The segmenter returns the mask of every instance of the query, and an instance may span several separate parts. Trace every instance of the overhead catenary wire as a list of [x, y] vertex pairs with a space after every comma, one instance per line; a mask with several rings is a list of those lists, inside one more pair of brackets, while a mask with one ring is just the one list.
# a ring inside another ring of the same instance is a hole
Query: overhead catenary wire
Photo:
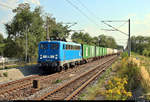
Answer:
[[[111, 26], [112, 25], [108, 25], [108, 26], [113, 28], [113, 29], [108, 30], [106, 29], [104, 30], [109, 31], [116, 31], [116, 30], [122, 33], [125, 35], [127, 35], [127, 34], [119, 30], [119, 28], [120, 28], [126, 24], [128, 22], [124, 20], [116, 20], [115, 21], [116, 22], [123, 22], [124, 21], [124, 23], [119, 26], [118, 29], [116, 29]], [[80, 0], [77, 0], [79, 4], [83, 6], [87, 11], [88, 13], [95, 16], [95, 18], [100, 19], [96, 16], [95, 15], [92, 11], [91, 13], [91, 10], [86, 7]], [[110, 22], [114, 22], [114, 21], [107, 21]], [[127, 38], [126, 40], [128, 40]], [[115, 29], [115, 30], [114, 30], [114, 29]]]
[[128, 36], [128, 34], [123, 32], [118, 29], [114, 27], [109, 24], [105, 23], [107, 22], [102, 21], [103, 23], [117, 31], [118, 31], [127, 36]]
[[[75, 0], [79, 2], [78, 3], [84, 7], [87, 11], [88, 12], [92, 15], [93, 15], [98, 19], [100, 19], [96, 16], [95, 15], [92, 11], [91, 13], [91, 10], [86, 7], [80, 0]], [[120, 32], [119, 28], [120, 28], [126, 24], [128, 22], [125, 20], [115, 20], [116, 23], [117, 22], [125, 22], [119, 26], [118, 29], [115, 30], [111, 29], [107, 31], [116, 31], [116, 30]], [[121, 33], [124, 33], [126, 36], [127, 34], [123, 32], [121, 30]], [[110, 22], [114, 22], [114, 21], [107, 21]], [[107, 29], [106, 28], [106, 30], [107, 30]], [[127, 40], [127, 39], [126, 38], [126, 40]]]
[[[89, 9], [87, 9], [89, 8], [85, 6], [80, 0], [75, 0], [79, 2], [78, 3], [84, 7], [88, 13], [92, 15], [99, 20], [99, 18]], [[108, 29], [103, 29], [103, 30], [108, 31], [117, 31], [113, 29], [107, 30]], [[118, 27], [118, 29], [125, 25], [127, 22], [124, 23]], [[120, 22], [120, 20], [116, 20], [116, 22]], [[121, 22], [124, 21], [123, 19]], [[109, 22], [111, 22], [110, 20]]]
[[84, 16], [91, 22], [96, 25], [96, 27], [100, 28], [97, 26], [99, 26], [95, 21], [88, 16], [87, 15], [87, 14], [82, 11], [79, 7], [74, 4], [69, 0], [65, 0], [65, 1], [75, 8], [77, 10]]
[[[117, 30], [111, 29], [102, 29], [100, 30], [111, 31], [115, 31]], [[116, 28], [118, 29], [125, 25], [127, 22], [125, 22], [118, 27]]]
[[126, 24], [128, 22], [124, 22], [123, 24], [118, 27], [119, 28], [120, 28]]
[[84, 7], [82, 8], [85, 8], [87, 12], [99, 20], [99, 17], [98, 17], [87, 7], [79, 0], [75, 0], [82, 6]]
[[[103, 23], [107, 25], [112, 28], [114, 28], [109, 31], [118, 31], [127, 36], [128, 36], [128, 34], [120, 30], [119, 29], [120, 28], [124, 25], [126, 24], [127, 21], [125, 20], [115, 20], [116, 23], [117, 22], [126, 22], [124, 23], [118, 27], [118, 29], [110, 25], [104, 22]], [[79, 6], [74, 5], [71, 1], [67, 0], [65, 0], [75, 8], [82, 14], [87, 18], [89, 18], [87, 19], [93, 22], [93, 20], [92, 20], [79, 8], [77, 7]], [[80, 0], [77, 0], [78, 3], [84, 7], [82, 8], [85, 8], [89, 14], [93, 15], [91, 16], [95, 15], [92, 11], [91, 13], [91, 9], [90, 11]], [[110, 22], [114, 22], [114, 21], [107, 21]], [[95, 18], [98, 18], [99, 19], [96, 15]], [[97, 26], [97, 23], [96, 24]]]

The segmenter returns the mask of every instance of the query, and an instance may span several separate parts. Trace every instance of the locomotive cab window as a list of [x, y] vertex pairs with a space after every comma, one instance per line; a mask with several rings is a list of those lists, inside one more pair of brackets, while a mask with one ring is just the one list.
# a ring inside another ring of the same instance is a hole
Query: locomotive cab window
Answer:
[[55, 50], [59, 48], [59, 45], [55, 43], [56, 44], [50, 44], [50, 49], [51, 49]]
[[40, 44], [40, 49], [48, 49], [48, 44]]

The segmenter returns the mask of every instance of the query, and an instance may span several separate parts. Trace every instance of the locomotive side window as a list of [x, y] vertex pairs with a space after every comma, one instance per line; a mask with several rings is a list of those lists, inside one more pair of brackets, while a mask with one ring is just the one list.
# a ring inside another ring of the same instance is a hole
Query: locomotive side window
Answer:
[[69, 50], [71, 50], [71, 45], [69, 45]]
[[72, 45], [70, 45], [70, 50], [72, 50]]
[[68, 49], [68, 45], [66, 45], [66, 51]]
[[69, 50], [80, 50], [80, 46], [74, 45], [69, 45], [67, 44], [65, 49], [63, 46], [64, 49]]
[[40, 49], [48, 49], [48, 44], [40, 44]]
[[74, 46], [72, 45], [71, 44], [71, 49], [74, 50]]
[[59, 45], [57, 44], [50, 44], [50, 49], [51, 49], [55, 50], [59, 48]]
[[63, 44], [63, 49], [65, 49], [65, 44]]

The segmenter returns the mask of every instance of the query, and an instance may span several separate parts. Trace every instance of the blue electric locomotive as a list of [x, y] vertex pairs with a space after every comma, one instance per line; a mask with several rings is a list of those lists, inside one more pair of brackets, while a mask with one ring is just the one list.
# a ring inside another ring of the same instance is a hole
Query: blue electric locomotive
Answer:
[[41, 41], [39, 44], [38, 61], [38, 63], [41, 68], [45, 68], [49, 70], [56, 70], [60, 71], [64, 66], [65, 68], [71, 66], [69, 65], [74, 65], [75, 63], [79, 63], [82, 59], [82, 48], [81, 44], [74, 43], [72, 42], [56, 41]]

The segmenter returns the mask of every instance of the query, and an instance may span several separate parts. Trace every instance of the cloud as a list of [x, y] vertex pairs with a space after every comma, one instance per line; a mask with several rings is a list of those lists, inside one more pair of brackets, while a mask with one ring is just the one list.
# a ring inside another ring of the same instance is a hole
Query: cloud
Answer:
[[5, 39], [7, 36], [5, 27], [4, 23], [5, 24], [12, 20], [14, 15], [13, 13], [9, 13], [7, 17], [2, 17], [2, 19], [0, 19], [0, 32], [4, 35]]
[[4, 33], [4, 37], [7, 37], [6, 32], [4, 25], [6, 23], [10, 21], [11, 21], [11, 20], [15, 14], [10, 11], [10, 10], [15, 9], [18, 5], [20, 3], [26, 3], [24, 2], [31, 4], [40, 5], [40, 4], [39, 0], [22, 0], [24, 1], [18, 0], [0, 0], [0, 10], [2, 10], [6, 13], [0, 17], [1, 18], [0, 21], [0, 31], [3, 35]]
[[31, 3], [36, 5], [40, 5], [40, 1], [38, 0], [24, 0], [25, 3]]
[[[4, 10], [13, 9], [17, 7], [20, 2], [21, 4], [20, 0], [0, 0], [0, 8], [2, 8]], [[40, 5], [40, 1], [38, 0], [25, 0], [22, 2], [26, 3], [35, 4], [36, 5]]]
[[11, 9], [13, 9], [17, 7], [18, 5], [19, 0], [0, 0], [0, 6], [1, 8], [6, 10]]

